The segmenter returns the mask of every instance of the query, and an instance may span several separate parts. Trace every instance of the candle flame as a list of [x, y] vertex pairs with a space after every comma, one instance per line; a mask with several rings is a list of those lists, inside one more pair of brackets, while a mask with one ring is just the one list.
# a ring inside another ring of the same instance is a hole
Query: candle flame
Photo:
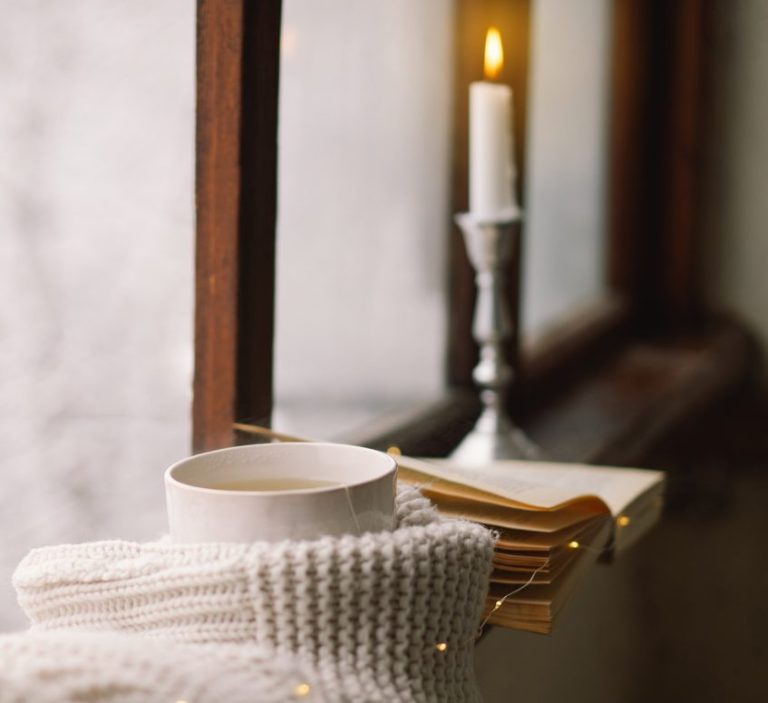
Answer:
[[490, 27], [487, 32], [485, 44], [484, 71], [486, 79], [495, 79], [499, 74], [503, 65], [503, 50], [500, 32], [496, 27]]

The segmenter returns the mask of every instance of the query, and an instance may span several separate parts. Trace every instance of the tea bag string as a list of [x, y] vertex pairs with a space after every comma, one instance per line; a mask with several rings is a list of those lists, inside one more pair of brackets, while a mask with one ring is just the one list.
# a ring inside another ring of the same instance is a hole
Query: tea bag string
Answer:
[[343, 487], [350, 512], [356, 528], [356, 533], [358, 536], [362, 534], [362, 530], [359, 521], [358, 516], [353, 504], [350, 493], [349, 488], [345, 483], [339, 483], [339, 485]]

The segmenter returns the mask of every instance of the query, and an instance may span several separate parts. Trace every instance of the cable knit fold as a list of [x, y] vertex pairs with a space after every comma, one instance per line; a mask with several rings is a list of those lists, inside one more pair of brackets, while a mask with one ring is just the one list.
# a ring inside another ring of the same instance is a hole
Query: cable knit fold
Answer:
[[335, 703], [336, 698], [326, 697], [317, 683], [290, 660], [282, 660], [251, 646], [221, 645], [181, 645], [157, 640], [151, 641], [136, 635], [68, 632], [43, 632], [0, 635], [0, 703], [173, 703], [181, 700], [196, 703]]
[[396, 531], [278, 543], [224, 544], [175, 544], [165, 541], [143, 544], [115, 541], [41, 548], [29, 553], [13, 575], [20, 602], [36, 630], [112, 631], [136, 633], [187, 643], [249, 644], [306, 663], [335, 701], [471, 702], [479, 700], [472, 668], [473, 643], [487, 589], [494, 541], [492, 533], [477, 524], [440, 518], [429, 503], [414, 490], [398, 494]]

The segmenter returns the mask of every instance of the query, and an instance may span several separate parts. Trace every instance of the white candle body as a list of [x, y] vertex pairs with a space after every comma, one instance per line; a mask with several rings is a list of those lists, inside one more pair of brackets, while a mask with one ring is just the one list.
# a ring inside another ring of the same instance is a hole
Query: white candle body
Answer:
[[516, 175], [513, 156], [512, 119], [512, 92], [510, 86], [486, 82], [475, 82], [470, 85], [469, 176], [469, 211], [479, 221], [498, 221], [516, 218], [519, 212], [515, 191], [515, 181]]

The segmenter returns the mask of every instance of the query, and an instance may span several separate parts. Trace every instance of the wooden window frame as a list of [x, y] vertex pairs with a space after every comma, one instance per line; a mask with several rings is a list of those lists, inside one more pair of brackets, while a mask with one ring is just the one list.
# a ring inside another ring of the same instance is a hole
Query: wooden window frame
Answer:
[[[695, 276], [697, 232], [695, 200], [700, 139], [699, 98], [702, 61], [700, 40], [704, 0], [614, 0], [609, 219], [606, 299], [523, 350], [525, 380], [514, 396], [523, 400], [522, 424], [557, 458], [620, 463], [638, 461], [654, 439], [739, 378], [750, 354], [748, 337], [734, 324], [703, 324]], [[197, 226], [195, 374], [193, 410], [193, 449], [198, 452], [249, 440], [248, 434], [234, 430], [238, 421], [269, 426], [272, 404], [277, 158], [277, 120], [281, 0], [200, 0], [198, 4], [197, 73]], [[478, 405], [469, 381], [477, 350], [469, 335], [475, 287], [457, 229], [452, 228], [448, 391], [444, 399], [357, 439], [375, 447], [395, 442], [411, 453], [445, 453], [470, 426]], [[491, 17], [518, 52], [508, 63], [517, 103], [516, 144], [525, 144], [526, 84], [531, 0], [457, 0], [457, 96], [476, 75], [482, 29]], [[456, 100], [452, 211], [466, 209], [466, 109], [463, 101]]]
[[193, 393], [193, 449], [197, 451], [229, 446], [235, 442], [233, 423], [240, 417], [267, 424], [271, 415], [274, 313], [275, 237], [277, 198], [277, 115], [281, 5], [280, 0], [199, 0], [197, 22], [196, 227], [195, 367]]

